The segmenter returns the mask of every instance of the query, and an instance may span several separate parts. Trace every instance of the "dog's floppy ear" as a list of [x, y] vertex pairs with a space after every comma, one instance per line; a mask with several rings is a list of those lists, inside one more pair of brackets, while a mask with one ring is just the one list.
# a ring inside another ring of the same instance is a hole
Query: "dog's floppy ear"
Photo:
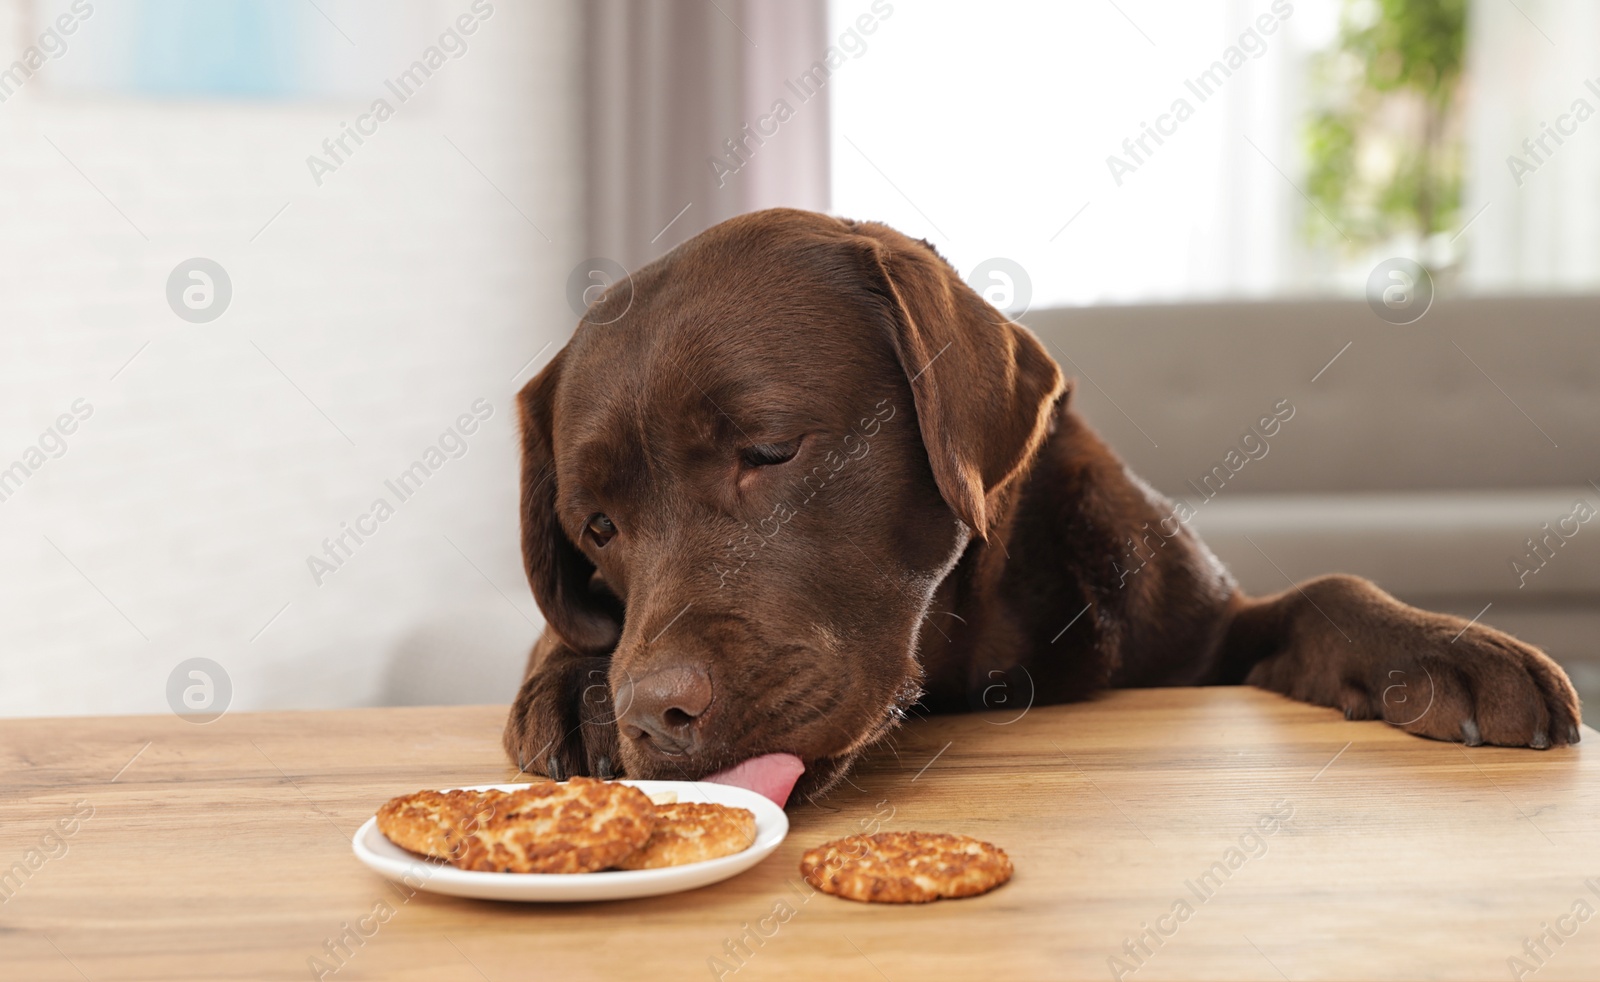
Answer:
[[893, 345], [911, 386], [920, 430], [937, 485], [952, 510], [980, 538], [987, 538], [993, 493], [1005, 484], [1030, 460], [1047, 431], [1053, 406], [1064, 388], [1063, 374], [1035, 336], [983, 301], [930, 246], [876, 223], [857, 223], [854, 231], [869, 238], [894, 310]]
[[596, 567], [571, 542], [556, 517], [557, 484], [552, 433], [552, 419], [564, 350], [522, 389], [518, 396], [522, 443], [521, 498], [522, 551], [529, 583], [550, 628], [573, 649], [586, 654], [607, 654], [618, 642], [621, 626], [615, 603], [590, 588]]

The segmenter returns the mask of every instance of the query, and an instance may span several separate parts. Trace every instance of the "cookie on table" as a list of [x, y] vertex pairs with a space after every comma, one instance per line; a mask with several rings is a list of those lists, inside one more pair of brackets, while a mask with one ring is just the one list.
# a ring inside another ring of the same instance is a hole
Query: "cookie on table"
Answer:
[[944, 898], [960, 898], [984, 893], [1010, 880], [1014, 867], [1004, 851], [992, 844], [964, 835], [912, 831], [849, 836], [808, 850], [801, 859], [800, 871], [809, 884], [824, 892], [850, 900], [885, 903], [925, 903]]

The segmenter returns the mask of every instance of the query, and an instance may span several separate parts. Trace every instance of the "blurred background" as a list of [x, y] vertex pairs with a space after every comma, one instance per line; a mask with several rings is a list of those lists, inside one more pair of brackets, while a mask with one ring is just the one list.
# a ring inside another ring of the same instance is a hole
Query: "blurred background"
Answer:
[[[1600, 6], [1585, 0], [395, 0], [0, 0], [0, 695], [0, 715], [167, 712], [192, 696], [235, 710], [509, 701], [542, 621], [524, 580], [517, 536], [514, 395], [570, 335], [589, 290], [738, 212], [784, 204], [887, 222], [933, 243], [991, 301], [1035, 328], [1077, 384], [1079, 404], [1140, 475], [1194, 507], [1197, 527], [1253, 593], [1336, 569], [1369, 576], [1404, 599], [1507, 629], [1555, 654], [1590, 700], [1600, 692], [1600, 345]], [[1269, 435], [1258, 419], [1292, 413]]]

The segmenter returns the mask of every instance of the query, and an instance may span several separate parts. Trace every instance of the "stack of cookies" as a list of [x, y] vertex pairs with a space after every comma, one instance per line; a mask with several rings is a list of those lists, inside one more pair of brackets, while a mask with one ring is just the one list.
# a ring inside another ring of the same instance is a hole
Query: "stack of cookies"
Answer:
[[537, 783], [514, 791], [424, 791], [390, 800], [377, 813], [378, 828], [390, 841], [410, 851], [446, 861], [465, 871], [571, 874], [614, 869], [636, 870], [682, 865], [739, 853], [754, 843], [756, 817], [747, 809], [713, 804], [654, 802], [644, 792], [625, 784], [576, 777], [569, 781]]

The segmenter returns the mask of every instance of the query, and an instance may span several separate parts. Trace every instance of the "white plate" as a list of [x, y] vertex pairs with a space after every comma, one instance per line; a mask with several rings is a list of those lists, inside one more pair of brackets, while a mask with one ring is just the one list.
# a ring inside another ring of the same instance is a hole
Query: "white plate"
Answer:
[[[611, 900], [651, 896], [689, 890], [724, 880], [749, 869], [771, 854], [788, 834], [788, 820], [783, 810], [764, 796], [742, 788], [705, 782], [624, 780], [647, 794], [676, 791], [680, 802], [703, 802], [746, 808], [756, 816], [756, 839], [748, 849], [730, 856], [668, 868], [576, 874], [530, 874], [466, 871], [410, 853], [389, 841], [377, 828], [375, 816], [361, 826], [351, 843], [358, 859], [379, 874], [417, 889], [443, 894], [492, 900], [554, 902]], [[478, 785], [466, 790], [518, 790], [527, 784]]]

